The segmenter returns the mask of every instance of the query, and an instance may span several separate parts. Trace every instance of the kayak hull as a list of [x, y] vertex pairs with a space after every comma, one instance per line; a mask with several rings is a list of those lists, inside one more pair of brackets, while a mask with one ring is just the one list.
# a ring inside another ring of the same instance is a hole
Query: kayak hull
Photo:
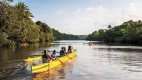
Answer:
[[33, 65], [32, 68], [32, 73], [38, 73], [42, 72], [47, 71], [56, 67], [62, 64], [63, 64], [69, 60], [75, 57], [77, 52], [76, 49], [75, 51], [63, 57], [60, 57], [55, 60], [48, 63], [44, 63], [37, 65]]

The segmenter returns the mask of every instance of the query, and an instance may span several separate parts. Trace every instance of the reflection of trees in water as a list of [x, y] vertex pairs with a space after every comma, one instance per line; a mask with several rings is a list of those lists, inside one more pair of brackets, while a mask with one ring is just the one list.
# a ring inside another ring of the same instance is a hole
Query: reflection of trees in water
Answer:
[[72, 72], [73, 64], [72, 64], [75, 59], [74, 57], [74, 59], [69, 61], [63, 65], [58, 66], [58, 67], [46, 72], [35, 74], [33, 75], [33, 79], [31, 80], [65, 80], [66, 78], [66, 76], [69, 72], [71, 75]]
[[31, 54], [36, 52], [40, 50], [40, 48], [48, 48], [52, 46], [51, 44], [45, 43], [40, 43], [42, 44], [37, 43], [36, 44], [32, 44], [28, 46], [22, 47], [18, 47], [14, 49], [13, 48], [11, 49], [5, 48], [1, 48], [0, 50], [1, 52], [0, 57], [0, 61], [10, 61], [15, 60], [24, 59], [30, 55], [28, 54]]
[[118, 58], [119, 58], [123, 59], [127, 61], [134, 60], [141, 60], [142, 58], [141, 50], [142, 51], [141, 49], [133, 49], [123, 48], [125, 49], [121, 48], [97, 48], [99, 51], [106, 52], [110, 55], [109, 58], [115, 58], [113, 59]]
[[[8, 49], [10, 48], [1, 48], [0, 51], [1, 51], [0, 56], [0, 72], [1, 70], [0, 75], [0, 79], [1, 77], [1, 76], [6, 77], [10, 75], [10, 79], [11, 77], [11, 73], [12, 75], [12, 77], [22, 77], [20, 76], [18, 76], [16, 75], [18, 71], [19, 72], [24, 71], [23, 68], [24, 70], [23, 66], [24, 68], [23, 60], [29, 56], [29, 55], [33, 53], [38, 52], [40, 53], [42, 51], [38, 51], [40, 50], [40, 47], [47, 48], [51, 47], [52, 45], [45, 43], [40, 43], [42, 44], [37, 43], [36, 44], [32, 44], [28, 46], [14, 48], [10, 49], [12, 48]], [[26, 74], [22, 73], [23, 74], [22, 76], [25, 77], [25, 75]]]

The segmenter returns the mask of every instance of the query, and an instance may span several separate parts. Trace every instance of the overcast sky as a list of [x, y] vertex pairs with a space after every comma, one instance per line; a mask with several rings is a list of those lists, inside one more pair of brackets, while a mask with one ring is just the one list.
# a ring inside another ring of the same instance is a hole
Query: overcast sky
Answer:
[[121, 24], [125, 21], [127, 21], [131, 19], [135, 21], [136, 20], [142, 20], [142, 0], [15, 0], [14, 3], [16, 3], [19, 1], [25, 2], [25, 3], [31, 10], [34, 16], [34, 19], [32, 20], [36, 21], [39, 20], [44, 22], [48, 24], [51, 28], [54, 28], [60, 31], [61, 32], [67, 33], [80, 35], [89, 34], [96, 30], [101, 29], [106, 29], [109, 24], [114, 25], [112, 26]]

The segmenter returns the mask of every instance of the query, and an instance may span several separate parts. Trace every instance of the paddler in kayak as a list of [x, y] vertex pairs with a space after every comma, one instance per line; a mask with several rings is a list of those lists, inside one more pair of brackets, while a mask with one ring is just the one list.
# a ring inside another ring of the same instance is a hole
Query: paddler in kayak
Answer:
[[72, 53], [72, 46], [68, 46], [68, 54], [71, 53]]
[[54, 60], [46, 51], [45, 49], [43, 53], [44, 53], [42, 56], [42, 62], [45, 63], [50, 61], [51, 59], [53, 61]]
[[42, 57], [42, 62], [44, 63], [49, 62], [49, 60], [48, 56], [46, 52], [46, 50], [44, 50]]
[[56, 51], [55, 49], [51, 55], [52, 58], [55, 59], [56, 59]]
[[67, 55], [66, 54], [66, 52], [65, 47], [62, 47], [60, 51], [60, 57]]
[[65, 49], [63, 49], [65, 53], [65, 56], [67, 54], [66, 49], [67, 48], [63, 47]]

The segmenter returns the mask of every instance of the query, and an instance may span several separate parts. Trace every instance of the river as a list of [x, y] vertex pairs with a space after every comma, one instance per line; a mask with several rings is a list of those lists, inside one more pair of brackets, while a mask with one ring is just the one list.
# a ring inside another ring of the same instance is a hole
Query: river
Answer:
[[[106, 44], [102, 42], [96, 42], [94, 41], [92, 45], [90, 45], [86, 44], [90, 41], [84, 41], [78, 40], [80, 41], [56, 41], [52, 43], [48, 44], [46, 43], [40, 44], [36, 44], [23, 47], [19, 47], [15, 49], [7, 49], [1, 48], [0, 51], [0, 80], [142, 80], [142, 47], [140, 46], [135, 46], [115, 44]], [[67, 62], [66, 64], [58, 66], [58, 67], [46, 72], [41, 73], [37, 74], [31, 74], [31, 67], [32, 63], [30, 64], [25, 64], [23, 60], [29, 56], [36, 55], [41, 55], [41, 51], [44, 49], [60, 51], [60, 47], [65, 46], [66, 47], [70, 45], [74, 47], [74, 48], [78, 50], [77, 55], [75, 58]]]

